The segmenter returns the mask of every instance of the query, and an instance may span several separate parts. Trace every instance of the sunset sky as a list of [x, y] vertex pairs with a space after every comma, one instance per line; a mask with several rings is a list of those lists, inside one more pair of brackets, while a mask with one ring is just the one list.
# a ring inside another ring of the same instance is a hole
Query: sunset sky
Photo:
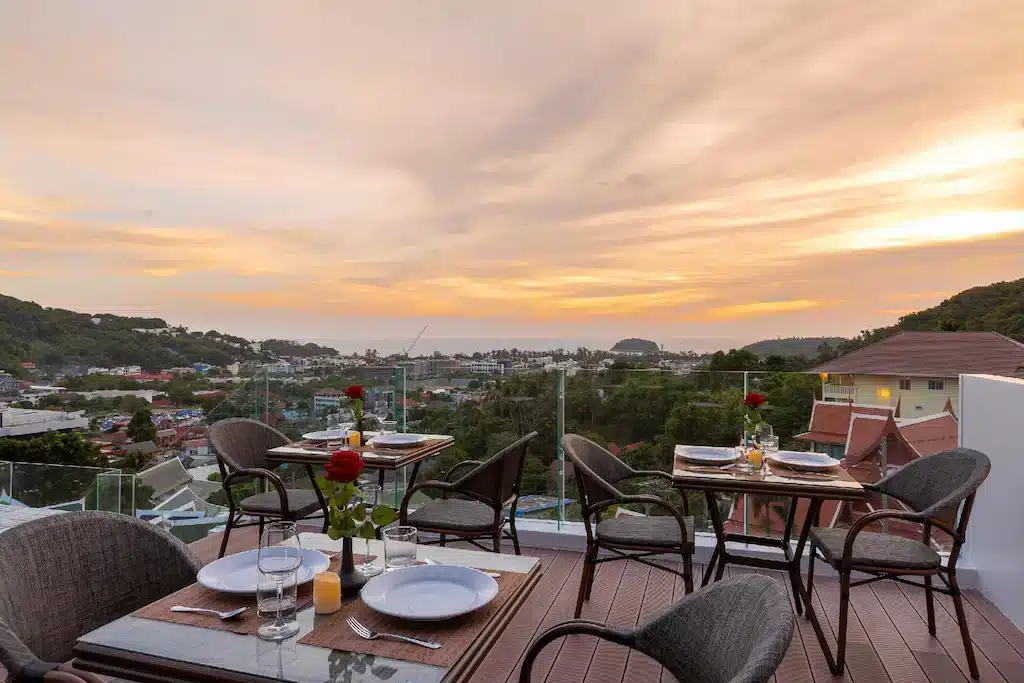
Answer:
[[853, 334], [938, 302], [965, 287], [1024, 276], [1024, 3], [990, 0], [816, 2], [777, 0], [448, 1], [308, 2], [86, 0], [78, 3], [36, 1], [0, 3], [0, 293], [76, 310], [165, 317], [169, 322], [262, 338], [407, 339], [429, 322], [428, 336], [702, 339], [747, 341], [771, 336]]

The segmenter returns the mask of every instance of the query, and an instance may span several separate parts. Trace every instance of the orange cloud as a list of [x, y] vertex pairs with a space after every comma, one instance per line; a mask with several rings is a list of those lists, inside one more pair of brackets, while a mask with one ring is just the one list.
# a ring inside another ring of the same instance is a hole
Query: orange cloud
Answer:
[[699, 320], [734, 320], [767, 315], [798, 312], [822, 307], [826, 303], [816, 300], [799, 299], [795, 300], [756, 302], [730, 305], [706, 309], [693, 319]]

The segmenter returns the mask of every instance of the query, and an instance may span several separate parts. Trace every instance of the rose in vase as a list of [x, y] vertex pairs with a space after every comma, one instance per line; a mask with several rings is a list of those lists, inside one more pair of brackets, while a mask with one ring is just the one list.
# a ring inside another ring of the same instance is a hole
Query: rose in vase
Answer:
[[366, 465], [359, 453], [351, 450], [340, 450], [333, 453], [329, 462], [325, 464], [325, 475], [318, 480], [318, 486], [327, 499], [329, 515], [328, 526], [328, 534], [333, 540], [358, 537], [366, 539], [374, 539], [374, 526], [385, 526], [397, 519], [397, 512], [388, 506], [367, 506], [363, 500], [355, 482]]
[[765, 397], [759, 393], [755, 392], [749, 392], [744, 400], [745, 413], [744, 416], [744, 433], [749, 438], [753, 438], [758, 426], [764, 423], [761, 413], [761, 407], [766, 401]]
[[365, 389], [360, 385], [350, 385], [344, 392], [350, 402], [350, 407], [355, 424], [355, 429], [362, 432], [363, 408], [365, 397]]

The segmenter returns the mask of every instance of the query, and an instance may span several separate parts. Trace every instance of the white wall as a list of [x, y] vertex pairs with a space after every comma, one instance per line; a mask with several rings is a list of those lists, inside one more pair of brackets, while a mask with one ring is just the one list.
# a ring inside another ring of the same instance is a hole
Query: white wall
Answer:
[[984, 375], [962, 375], [960, 384], [961, 394], [960, 444], [987, 454], [992, 462], [991, 474], [980, 490], [971, 516], [964, 553], [967, 561], [976, 568], [977, 588], [1019, 627], [1024, 628], [1024, 593], [1019, 582], [1024, 574], [1024, 505], [1021, 494], [1024, 489], [1024, 446], [1020, 435], [1024, 422], [1024, 380]]

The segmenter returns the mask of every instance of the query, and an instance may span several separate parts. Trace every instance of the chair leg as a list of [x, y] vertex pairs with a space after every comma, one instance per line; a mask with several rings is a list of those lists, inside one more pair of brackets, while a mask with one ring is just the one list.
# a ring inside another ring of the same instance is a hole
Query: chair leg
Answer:
[[590, 587], [592, 580], [592, 576], [595, 566], [591, 558], [591, 548], [588, 546], [587, 552], [584, 556], [584, 565], [581, 578], [574, 618], [579, 618], [581, 614], [584, 601], [589, 599]]
[[850, 594], [851, 570], [840, 570], [840, 605], [839, 628], [837, 643], [836, 670], [835, 675], [843, 675], [845, 664], [845, 657], [847, 634]]
[[493, 538], [493, 552], [497, 553], [501, 553], [501, 540], [502, 534], [500, 528], [495, 531]]
[[439, 536], [439, 546], [441, 547], [445, 547], [447, 541], [446, 538], [446, 534], [442, 533]]
[[687, 553], [683, 553], [684, 575], [684, 581], [685, 593], [689, 594], [693, 592], [693, 576], [692, 555]]
[[[808, 596], [813, 600], [814, 567], [816, 558], [817, 550], [816, 544], [812, 541], [809, 548], [808, 571], [807, 585], [806, 587]], [[809, 609], [805, 611], [805, 618], [810, 620]]]
[[509, 520], [510, 530], [514, 548], [514, 551], [517, 556], [521, 554], [518, 536], [515, 525], [515, 516], [513, 515]]
[[260, 516], [258, 526], [259, 533], [259, 537], [262, 538], [264, 532], [265, 520], [264, 516]]
[[231, 530], [233, 526], [233, 516], [229, 515], [229, 516], [223, 536], [218, 557], [219, 558], [223, 557], [226, 551]]
[[949, 572], [950, 594], [954, 603], [957, 619], [965, 649], [970, 672], [973, 679], [977, 679], [980, 677], [973, 646], [970, 635], [965, 610], [963, 604], [962, 597], [954, 571]]
[[934, 598], [932, 581], [933, 579], [932, 575], [925, 575], [924, 581], [926, 596], [927, 620], [929, 634], [934, 637], [936, 633]]

